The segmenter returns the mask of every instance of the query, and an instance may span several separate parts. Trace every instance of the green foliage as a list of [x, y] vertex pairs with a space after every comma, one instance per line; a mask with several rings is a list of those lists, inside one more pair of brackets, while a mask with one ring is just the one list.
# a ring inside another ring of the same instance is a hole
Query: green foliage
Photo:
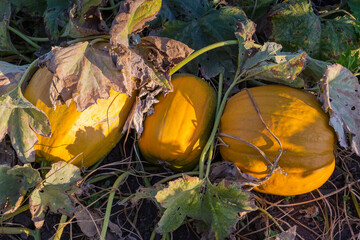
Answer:
[[27, 13], [32, 16], [42, 16], [44, 12], [46, 9], [47, 4], [47, 0], [35, 0], [37, 1], [31, 0], [9, 0], [11, 1], [12, 9], [17, 13], [21, 11], [25, 13]]
[[[234, 7], [222, 7], [219, 9], [209, 8], [204, 14], [197, 18], [193, 18], [192, 20], [184, 21], [174, 20], [165, 24], [165, 28], [159, 35], [175, 39], [184, 43], [195, 50], [198, 50], [204, 47], [217, 42], [235, 39], [236, 21], [246, 19], [246, 15], [241, 9]], [[200, 66], [201, 74], [206, 78], [210, 78], [216, 76], [221, 72], [225, 72], [227, 77], [234, 75], [236, 69], [237, 55], [236, 47], [222, 47], [208, 52], [200, 56], [185, 66], [189, 72], [196, 74]]]
[[348, 0], [347, 3], [348, 4], [350, 8], [353, 13], [354, 17], [356, 17], [359, 21], [360, 19], [360, 0]]
[[0, 56], [3, 55], [16, 54], [20, 55], [20, 54], [16, 49], [12, 43], [10, 37], [9, 33], [7, 28], [9, 24], [11, 15], [11, 7], [10, 3], [6, 0], [2, 0], [4, 1], [0, 1], [0, 52]]
[[71, 5], [71, 2], [67, 0], [47, 0], [47, 8], [45, 12], [44, 13], [44, 18], [45, 26], [50, 38], [54, 40], [57, 40], [59, 36], [60, 32], [59, 31], [59, 26], [64, 27], [66, 22], [68, 19], [68, 11]]
[[236, 184], [228, 185], [223, 181], [218, 184], [212, 184], [208, 181], [201, 180], [196, 177], [183, 176], [184, 178], [171, 181], [167, 187], [157, 192], [155, 199], [166, 209], [158, 224], [158, 231], [163, 232], [169, 232], [178, 228], [182, 223], [186, 216], [201, 221], [210, 231], [214, 232], [216, 239], [222, 239], [230, 234], [232, 229], [239, 220], [238, 213], [241, 213], [255, 210], [255, 207], [252, 206], [249, 198], [249, 193], [244, 192], [241, 188], [236, 187]]
[[347, 15], [329, 19], [321, 18], [314, 13], [310, 2], [306, 0], [297, 1], [293, 0], [289, 0], [279, 4], [275, 5], [270, 15], [271, 27], [270, 39], [282, 45], [285, 51], [296, 51], [300, 49], [304, 50], [312, 57], [323, 60], [338, 59], [341, 54], [345, 53], [349, 47], [353, 50], [360, 48], [358, 23]]
[[359, 51], [357, 51], [354, 53], [348, 48], [346, 52], [340, 55], [338, 60], [335, 62], [338, 63], [345, 67], [351, 71], [354, 72], [358, 69], [360, 64], [359, 63], [360, 56], [359, 55]]
[[26, 164], [23, 166], [15, 166], [11, 168], [5, 165], [0, 165], [0, 208], [3, 214], [7, 214], [13, 212], [22, 204], [24, 197], [28, 190], [34, 187], [42, 181], [42, 180], [38, 171], [32, 168], [30, 164]]

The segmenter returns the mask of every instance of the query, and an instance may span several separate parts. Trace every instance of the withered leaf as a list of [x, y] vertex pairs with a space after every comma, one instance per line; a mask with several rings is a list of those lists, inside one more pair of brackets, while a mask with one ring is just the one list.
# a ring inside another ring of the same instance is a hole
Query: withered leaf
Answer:
[[155, 16], [158, 12], [160, 10], [162, 1], [160, 0], [125, 0], [121, 5], [118, 13], [113, 22], [111, 27], [110, 34], [111, 38], [110, 43], [113, 49], [127, 47], [129, 46], [129, 39], [132, 33], [135, 33], [142, 30], [147, 22], [155, 18]]
[[32, 219], [37, 229], [41, 228], [44, 222], [45, 215], [48, 209], [52, 212], [56, 213], [59, 212], [68, 216], [72, 216], [74, 212], [74, 204], [72, 200], [74, 194], [79, 191], [78, 183], [81, 179], [80, 169], [72, 164], [64, 162], [59, 162], [52, 164], [51, 170], [46, 175], [45, 179], [30, 195], [29, 203], [30, 211], [32, 215]]
[[2, 61], [0, 61], [0, 96], [9, 92], [17, 86], [23, 74], [26, 70], [27, 69], [27, 65], [19, 66]]
[[[83, 233], [90, 239], [99, 239], [103, 224], [104, 220], [103, 221], [104, 214], [96, 209], [88, 209], [80, 205], [75, 208], [74, 214], [77, 220], [77, 224], [80, 228]], [[122, 232], [119, 226], [110, 221], [109, 220], [108, 226], [109, 230], [106, 235], [106, 239], [118, 239], [122, 237]]]
[[131, 59], [129, 63], [125, 65], [122, 71], [126, 78], [136, 78], [140, 81], [138, 85], [141, 89], [137, 99], [137, 102], [134, 113], [129, 120], [124, 129], [124, 131], [129, 127], [134, 128], [138, 133], [140, 135], [142, 131], [142, 124], [145, 114], [151, 114], [153, 110], [152, 106], [159, 101], [155, 97], [162, 92], [165, 94], [171, 89], [170, 81], [170, 70], [178, 63], [191, 54], [194, 51], [186, 45], [178, 41], [172, 39], [152, 36], [147, 37], [144, 37], [138, 45], [128, 48], [127, 49]]
[[323, 107], [325, 111], [330, 113], [330, 124], [334, 129], [337, 134], [340, 145], [345, 148], [349, 147], [347, 136], [350, 136], [350, 145], [353, 151], [358, 155], [360, 155], [360, 85], [358, 79], [353, 75], [351, 71], [338, 64], [334, 64], [328, 66], [320, 82], [321, 92], [319, 96], [320, 101], [323, 103]]
[[66, 27], [65, 34], [64, 32], [63, 36], [68, 36], [74, 38], [85, 37], [94, 35], [98, 35], [108, 33], [109, 29], [106, 24], [102, 17], [101, 13], [98, 7], [103, 3], [103, 0], [88, 0], [86, 1], [78, 1], [69, 12], [69, 21]]
[[54, 106], [63, 104], [65, 102], [68, 106], [73, 99], [76, 103], [78, 111], [82, 111], [93, 104], [100, 98], [105, 99], [109, 97], [109, 93], [110, 87], [116, 91], [126, 93], [131, 96], [132, 89], [126, 87], [132, 84], [126, 84], [125, 80], [131, 81], [131, 79], [124, 79], [122, 74], [115, 66], [110, 56], [107, 43], [92, 43], [87, 41], [74, 44], [67, 47], [54, 47], [51, 52], [46, 55], [40, 60], [40, 64], [45, 66], [54, 74], [53, 81], [50, 88], [50, 99]]

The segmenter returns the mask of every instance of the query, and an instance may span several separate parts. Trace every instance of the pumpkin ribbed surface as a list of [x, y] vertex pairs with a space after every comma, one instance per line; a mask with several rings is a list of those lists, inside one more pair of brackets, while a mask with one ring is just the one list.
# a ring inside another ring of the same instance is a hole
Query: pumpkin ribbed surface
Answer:
[[154, 107], [154, 114], [147, 117], [144, 123], [144, 130], [139, 141], [139, 147], [143, 156], [150, 162], [156, 164], [164, 164], [170, 168], [176, 170], [187, 170], [193, 168], [197, 163], [202, 150], [210, 134], [214, 117], [216, 106], [216, 95], [213, 89], [204, 80], [188, 74], [179, 74], [172, 77], [173, 91], [165, 96], [162, 95], [158, 98], [159, 102]]
[[[314, 96], [300, 90], [282, 86], [262, 86], [249, 89], [264, 121], [269, 128], [279, 139], [283, 147], [283, 153], [278, 164], [281, 169], [275, 172], [267, 182], [254, 189], [264, 193], [280, 195], [297, 195], [312, 191], [324, 184], [331, 175], [335, 166], [335, 161], [333, 151], [335, 140], [334, 132], [329, 125], [329, 119]], [[246, 90], [241, 92], [228, 99], [220, 124], [220, 134], [226, 134], [240, 138], [260, 148], [272, 163], [279, 154], [280, 146], [263, 125]], [[259, 178], [266, 176], [271, 167], [269, 163], [264, 159], [256, 149], [240, 140], [230, 137], [220, 136], [228, 146], [221, 145], [220, 150], [221, 156], [225, 160], [234, 162], [242, 171]]]
[[109, 99], [98, 99], [96, 104], [91, 106], [82, 112], [76, 112], [76, 104], [73, 100], [68, 108], [65, 104], [56, 107], [56, 111], [52, 107], [49, 96], [49, 88], [52, 80], [53, 74], [45, 68], [41, 68], [35, 73], [25, 91], [24, 95], [30, 102], [43, 111], [48, 117], [52, 130], [51, 137], [48, 138], [38, 135], [39, 141], [35, 146], [36, 156], [43, 158], [49, 161], [70, 161], [73, 165], [89, 167], [107, 155], [122, 137], [121, 131], [135, 98], [134, 96], [130, 99], [124, 94], [119, 93], [111, 89]]

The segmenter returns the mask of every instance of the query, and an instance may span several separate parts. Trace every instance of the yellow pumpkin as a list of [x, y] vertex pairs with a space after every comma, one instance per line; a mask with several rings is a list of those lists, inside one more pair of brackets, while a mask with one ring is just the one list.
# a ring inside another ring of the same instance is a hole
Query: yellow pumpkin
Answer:
[[156, 164], [164, 165], [174, 170], [184, 171], [193, 168], [198, 162], [202, 150], [210, 134], [214, 118], [216, 106], [216, 94], [212, 87], [200, 78], [187, 74], [177, 74], [172, 77], [173, 91], [165, 96], [162, 95], [158, 98], [159, 102], [154, 107], [154, 113], [146, 118], [144, 122], [144, 130], [138, 142], [140, 150], [145, 159], [150, 162]]
[[91, 106], [82, 112], [77, 112], [76, 108], [76, 104], [73, 100], [68, 107], [64, 104], [53, 109], [49, 96], [49, 89], [53, 76], [53, 74], [45, 68], [37, 70], [26, 88], [24, 95], [30, 102], [43, 111], [48, 117], [52, 130], [51, 137], [45, 137], [38, 135], [39, 140], [35, 147], [36, 156], [51, 161], [66, 161], [79, 166], [89, 167], [107, 155], [118, 142], [122, 136], [121, 132], [126, 119], [134, 101], [135, 96], [129, 99], [125, 94], [119, 93], [111, 89], [109, 99], [98, 99], [96, 104]]
[[[270, 179], [255, 190], [265, 193], [279, 195], [296, 195], [306, 193], [318, 188], [326, 182], [334, 170], [335, 162], [333, 150], [335, 143], [335, 135], [329, 124], [329, 119], [322, 109], [320, 104], [314, 96], [303, 91], [283, 86], [262, 86], [249, 89], [265, 123], [269, 128], [279, 139], [283, 147], [283, 153], [278, 164], [281, 169], [275, 172]], [[270, 164], [260, 155], [259, 151], [240, 140], [222, 135], [226, 134], [240, 138], [258, 147], [265, 153], [269, 160], [273, 162], [279, 154], [280, 147], [276, 140], [271, 136], [262, 123], [246, 90], [241, 92], [228, 99], [220, 124], [220, 135], [227, 146], [223, 145], [220, 148], [221, 157], [225, 160], [234, 162], [242, 171], [259, 178], [266, 176], [271, 168]]]

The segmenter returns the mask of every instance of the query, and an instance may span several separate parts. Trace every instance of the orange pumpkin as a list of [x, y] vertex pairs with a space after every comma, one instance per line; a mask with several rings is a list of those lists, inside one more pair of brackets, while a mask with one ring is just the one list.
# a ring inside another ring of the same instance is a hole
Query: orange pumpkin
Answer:
[[[335, 143], [335, 135], [329, 124], [329, 119], [322, 109], [320, 104], [314, 96], [303, 91], [283, 86], [262, 86], [249, 89], [254, 100], [266, 125], [279, 139], [283, 147], [283, 153], [278, 164], [281, 169], [275, 172], [269, 180], [254, 190], [266, 193], [280, 195], [296, 195], [306, 193], [318, 188], [326, 182], [333, 172], [335, 165], [333, 150]], [[273, 162], [279, 154], [280, 147], [278, 143], [265, 128], [258, 115], [247, 91], [242, 91], [228, 100], [220, 123], [220, 135], [226, 134], [240, 138], [258, 147], [265, 153], [269, 160]], [[260, 155], [259, 151], [240, 140], [232, 137], [220, 136], [226, 144], [220, 147], [220, 153], [224, 160], [233, 162], [244, 172], [259, 178], [266, 176], [271, 169], [271, 165]]]
[[198, 162], [202, 150], [210, 134], [214, 118], [216, 106], [216, 94], [212, 87], [200, 78], [187, 74], [177, 74], [172, 77], [173, 91], [165, 96], [162, 95], [158, 98], [159, 102], [154, 107], [154, 114], [148, 116], [144, 122], [144, 130], [138, 142], [142, 154], [147, 161], [156, 164], [164, 165], [174, 170], [188, 170], [194, 167]]
[[80, 167], [82, 166], [89, 167], [107, 155], [122, 137], [122, 129], [129, 112], [135, 99], [134, 95], [130, 100], [125, 94], [119, 93], [111, 89], [109, 99], [98, 99], [96, 104], [91, 106], [82, 112], [77, 112], [75, 101], [72, 101], [68, 108], [65, 104], [57, 106], [55, 111], [50, 101], [49, 90], [53, 75], [47, 68], [42, 68], [35, 73], [25, 91], [24, 96], [33, 104], [40, 109], [45, 112], [49, 119], [52, 130], [51, 137], [45, 137], [38, 135], [39, 140], [35, 147], [36, 156], [43, 158], [49, 161], [67, 161]]

